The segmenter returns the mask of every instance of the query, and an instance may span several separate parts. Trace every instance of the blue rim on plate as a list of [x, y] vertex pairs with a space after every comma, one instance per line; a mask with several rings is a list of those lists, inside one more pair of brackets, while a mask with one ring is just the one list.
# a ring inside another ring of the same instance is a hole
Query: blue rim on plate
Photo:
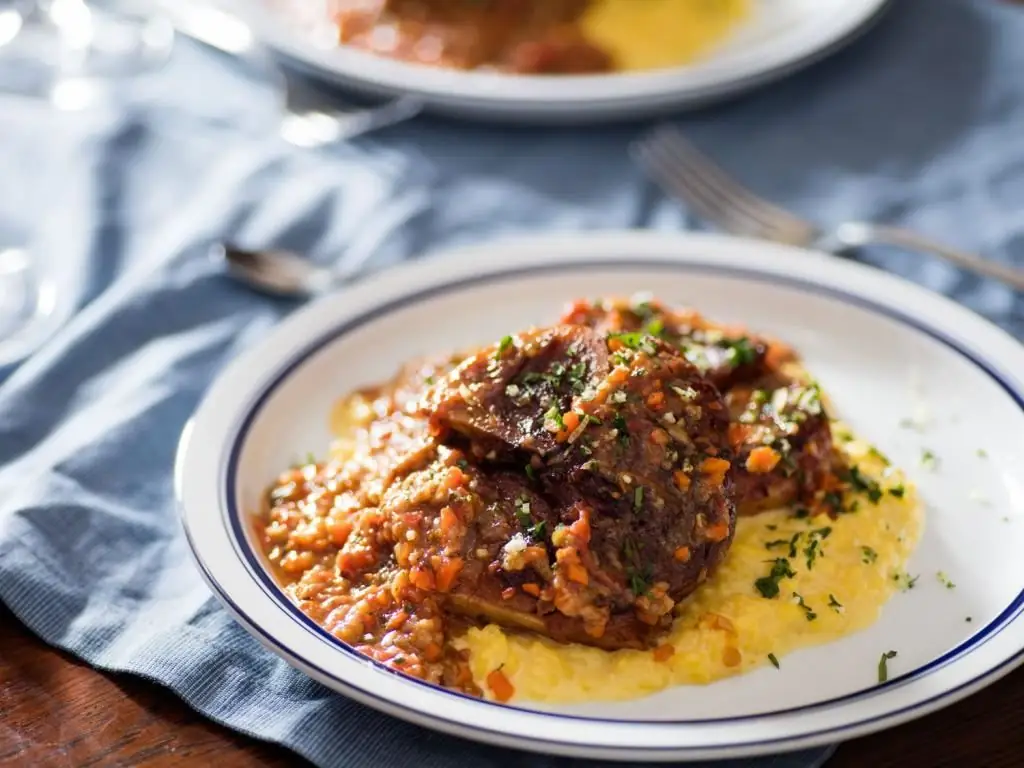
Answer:
[[[240, 453], [249, 431], [264, 404], [284, 380], [307, 359], [327, 345], [382, 316], [410, 305], [480, 284], [549, 273], [590, 269], [615, 270], [647, 269], [705, 274], [759, 281], [823, 295], [895, 320], [950, 348], [992, 379], [1024, 412], [1024, 396], [1009, 383], [1006, 377], [947, 335], [899, 311], [810, 280], [765, 273], [754, 269], [697, 262], [674, 264], [637, 257], [611, 261], [575, 261], [570, 264], [551, 264], [501, 270], [458, 280], [409, 293], [356, 316], [320, 336], [292, 356], [261, 389], [246, 408], [232, 432], [228, 448], [221, 461], [221, 503], [231, 541], [250, 576], [269, 597], [284, 608], [311, 633], [330, 646], [386, 674], [400, 676], [414, 684], [436, 689], [433, 684], [401, 674], [363, 655], [333, 637], [300, 610], [275, 583], [259, 552], [250, 544], [245, 517], [238, 508], [234, 497]], [[630, 720], [541, 712], [546, 717], [589, 723], [618, 722], [658, 727], [730, 723], [821, 709], [852, 700], [863, 700], [927, 676], [991, 640], [1024, 611], [1024, 589], [994, 620], [956, 647], [915, 670], [872, 687], [821, 702], [791, 708], [733, 717], [683, 720]], [[1024, 657], [1024, 649], [983, 674], [939, 694], [895, 711], [800, 735], [803, 740], [840, 733], [880, 720], [924, 709], [1019, 663]], [[371, 690], [353, 685], [284, 647], [246, 614], [201, 562], [203, 573], [225, 603], [268, 644], [286, 656], [347, 688], [352, 688], [371, 699], [385, 702]], [[511, 708], [533, 713], [537, 710], [489, 701], [450, 690], [445, 693], [497, 708]], [[792, 737], [739, 742], [734, 745], [748, 748], [793, 740]], [[646, 747], [645, 751], [686, 752], [687, 747]], [[533, 737], [535, 743], [561, 744], [565, 742]], [[386, 701], [387, 705], [413, 711], [397, 702]], [[475, 729], [501, 735], [501, 732], [481, 727]], [[444, 715], [435, 712], [434, 717], [446, 721]]]

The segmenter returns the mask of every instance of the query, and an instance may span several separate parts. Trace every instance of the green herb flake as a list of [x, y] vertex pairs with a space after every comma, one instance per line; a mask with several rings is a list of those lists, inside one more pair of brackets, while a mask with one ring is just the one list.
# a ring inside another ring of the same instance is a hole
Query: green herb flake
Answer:
[[955, 589], [955, 585], [943, 571], [939, 571], [936, 575], [938, 581], [949, 590]]
[[515, 503], [515, 513], [521, 528], [525, 531], [531, 528], [533, 524], [532, 518], [530, 513], [531, 507], [528, 499], [524, 496], [520, 496]]
[[877, 552], [872, 548], [868, 546], [861, 546], [862, 554], [862, 563], [869, 564], [876, 562], [877, 558]]
[[838, 613], [843, 607], [841, 603], [836, 599], [834, 595], [830, 593], [829, 596], [829, 601], [828, 605], [832, 608]]
[[972, 618], [973, 617], [969, 616], [965, 618], [965, 622], [970, 623], [972, 622]]
[[891, 463], [887, 456], [880, 451], [874, 446], [869, 446], [868, 450], [868, 454], [879, 461], [885, 466], [889, 466]]
[[768, 653], [767, 657], [769, 661], [776, 669], [780, 669], [780, 664], [777, 658], [773, 653]]
[[846, 478], [852, 488], [858, 492], [865, 493], [873, 504], [877, 504], [883, 494], [879, 484], [871, 478], [866, 476], [855, 465], [850, 467], [849, 471]]
[[773, 562], [772, 568], [768, 576], [762, 577], [755, 580], [754, 585], [755, 589], [760, 593], [762, 597], [770, 599], [777, 597], [780, 591], [780, 582], [785, 578], [790, 578], [795, 576], [795, 572], [791, 569], [789, 560], [785, 558], [776, 558]]
[[757, 359], [757, 351], [748, 337], [740, 337], [738, 339], [726, 342], [726, 346], [727, 352], [726, 359], [729, 364], [733, 366], [737, 366], [754, 363]]
[[495, 354], [495, 359], [500, 360], [506, 350], [513, 345], [513, 339], [511, 335], [506, 335], [501, 339]]
[[624, 444], [628, 444], [629, 440], [629, 434], [627, 424], [625, 419], [620, 412], [613, 417], [612, 424], [616, 431], [619, 441]]
[[652, 566], [648, 564], [638, 567], [631, 566], [626, 569], [630, 589], [637, 598], [646, 595], [650, 591], [653, 574]]
[[919, 577], [920, 576], [910, 576], [907, 572], [899, 571], [893, 575], [893, 579], [897, 584], [898, 588], [902, 591], [908, 591], [914, 588]]
[[899, 498], [904, 498], [906, 491], [905, 487], [902, 483], [888, 488], [888, 493], [894, 497]]
[[980, 448], [976, 450], [976, 455], [981, 458], [987, 458], [988, 454], [986, 450]]
[[317, 459], [315, 455], [311, 452], [307, 452], [304, 460], [306, 465], [313, 465], [317, 464]]
[[537, 478], [536, 472], [532, 464], [525, 464], [525, 473], [528, 478], [534, 482]]
[[817, 618], [817, 614], [805, 603], [804, 598], [799, 594], [793, 591], [792, 595], [796, 600], [797, 605], [805, 611], [805, 617], [808, 621], [812, 621]]
[[938, 460], [934, 452], [928, 449], [923, 449], [921, 456], [921, 466], [930, 471], [934, 471], [938, 465]]
[[888, 671], [887, 662], [897, 656], [897, 652], [893, 650], [889, 650], [881, 655], [878, 665], [878, 682], [883, 683], [887, 681], [888, 677]]
[[644, 489], [641, 485], [635, 488], [633, 495], [633, 507], [634, 511], [639, 512], [642, 508], [644, 496]]

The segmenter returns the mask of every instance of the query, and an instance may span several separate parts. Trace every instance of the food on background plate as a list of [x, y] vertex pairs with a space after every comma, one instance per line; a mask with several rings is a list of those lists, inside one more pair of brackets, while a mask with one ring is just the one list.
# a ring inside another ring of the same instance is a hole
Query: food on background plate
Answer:
[[913, 489], [878, 455], [829, 418], [824, 397], [791, 350], [779, 342], [713, 323], [692, 310], [677, 311], [645, 297], [574, 302], [556, 324], [511, 334], [487, 347], [409, 364], [386, 385], [344, 398], [335, 419], [339, 440], [327, 461], [310, 461], [285, 473], [270, 491], [259, 529], [266, 555], [289, 596], [333, 636], [392, 669], [442, 685], [507, 701], [513, 698], [553, 701], [631, 698], [675, 684], [706, 682], [779, 660], [792, 649], [841, 636], [870, 624], [894, 589], [919, 532], [920, 516]]
[[580, 74], [679, 66], [700, 57], [728, 36], [750, 13], [750, 0], [331, 0], [329, 5], [340, 43], [387, 57], [423, 64], [458, 70], [493, 69], [519, 74]]

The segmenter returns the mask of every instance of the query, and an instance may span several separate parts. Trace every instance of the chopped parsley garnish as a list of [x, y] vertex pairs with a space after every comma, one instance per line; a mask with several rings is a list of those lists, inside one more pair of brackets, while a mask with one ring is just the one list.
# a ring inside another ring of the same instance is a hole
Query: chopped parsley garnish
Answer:
[[780, 669], [780, 664], [777, 658], [773, 653], [768, 653], [767, 657], [769, 661], [776, 669]]
[[803, 550], [808, 571], [812, 569], [816, 558], [826, 556], [820, 543], [830, 535], [832, 531], [832, 527], [824, 527], [809, 532], [809, 541]]
[[765, 549], [773, 549], [777, 547], [784, 547], [788, 546], [788, 556], [795, 558], [797, 555], [797, 549], [796, 545], [802, 534], [798, 531], [789, 539], [780, 539], [767, 542], [765, 544]]
[[779, 585], [782, 579], [795, 576], [795, 572], [791, 569], [789, 560], [785, 558], [777, 558], [773, 561], [773, 565], [769, 575], [755, 580], [754, 585], [755, 589], [765, 598], [774, 598], [778, 596], [780, 591]]
[[541, 540], [545, 538], [546, 530], [546, 522], [542, 520], [527, 529], [527, 532], [533, 540]]
[[536, 472], [532, 464], [525, 464], [525, 473], [530, 480], [536, 480], [537, 478]]
[[644, 494], [644, 489], [641, 485], [635, 488], [633, 495], [633, 510], [639, 512], [641, 509], [643, 504]]
[[903, 498], [906, 490], [904, 485], [902, 483], [897, 485], [893, 486], [888, 489], [888, 493], [893, 496], [897, 498]]
[[619, 441], [624, 444], [628, 444], [629, 440], [629, 434], [626, 421], [620, 412], [613, 417], [612, 424], [616, 431]]
[[436, 379], [433, 375], [428, 375], [424, 380], [427, 385], [430, 386], [434, 384]]
[[965, 618], [965, 621], [968, 623], [972, 622], [972, 617], [969, 616]]
[[832, 608], [837, 612], [843, 608], [842, 604], [836, 599], [834, 595], [830, 593], [829, 596], [829, 601], [828, 605]]
[[305, 459], [305, 464], [308, 465], [316, 464], [317, 462], [316, 456], [311, 452], [307, 452]]
[[638, 564], [640, 561], [639, 549], [635, 541], [630, 537], [623, 539], [622, 550], [623, 555], [629, 563]]
[[778, 525], [772, 524], [768, 524], [765, 526], [767, 530], [773, 531], [777, 530]]
[[513, 339], [511, 335], [506, 335], [501, 339], [495, 354], [495, 359], [500, 359], [505, 351], [513, 345]]
[[810, 514], [809, 510], [803, 506], [795, 506], [793, 512], [793, 517], [799, 519], [808, 518]]
[[650, 343], [648, 334], [638, 331], [634, 332], [612, 333], [608, 336], [609, 340], [613, 339], [618, 341], [631, 350], [640, 350], [652, 354], [655, 352], [654, 347]]
[[939, 582], [945, 586], [946, 588], [951, 590], [955, 588], [955, 585], [943, 571], [939, 571], [936, 575]]
[[891, 462], [886, 455], [881, 452], [873, 446], [869, 446], [868, 450], [868, 454], [878, 460], [885, 465], [889, 466]]
[[651, 581], [653, 577], [653, 570], [651, 564], [638, 567], [631, 566], [626, 569], [629, 583], [629, 587], [635, 596], [639, 597], [647, 594], [651, 587]]
[[465, 459], [459, 459], [456, 463], [459, 469], [464, 470], [469, 469], [469, 462]]
[[893, 650], [889, 650], [881, 655], [878, 665], [878, 682], [881, 683], [886, 682], [888, 678], [887, 660], [897, 657], [897, 652]]
[[918, 580], [919, 576], [915, 576], [911, 577], [907, 572], [898, 572], [893, 575], [893, 579], [902, 591], [907, 591], [913, 588]]
[[731, 365], [736, 366], [753, 363], [757, 358], [757, 352], [750, 340], [746, 337], [740, 337], [738, 339], [726, 342], [726, 346], [727, 352], [726, 356], [727, 362]]
[[921, 456], [921, 466], [932, 471], [937, 467], [938, 460], [935, 454], [930, 449], [923, 449]]
[[843, 500], [841, 494], [836, 491], [827, 491], [822, 498], [822, 504], [835, 514], [839, 514], [844, 511], [842, 506]]
[[861, 546], [862, 554], [862, 561], [867, 564], [876, 562], [877, 558], [877, 552], [872, 548], [868, 546]]
[[791, 593], [796, 600], [797, 604], [805, 613], [805, 617], [808, 621], [812, 621], [816, 619], [817, 615], [805, 602], [802, 596], [795, 592]]
[[643, 332], [651, 336], [660, 337], [664, 332], [665, 328], [663, 319], [659, 317], [656, 317], [646, 324]]
[[515, 513], [521, 527], [525, 530], [529, 529], [533, 524], [532, 518], [530, 514], [531, 506], [528, 499], [524, 496], [520, 496], [515, 505]]
[[981, 458], [987, 458], [988, 456], [987, 451], [984, 449], [979, 448], [976, 452], [977, 456]]
[[856, 491], [866, 493], [870, 501], [876, 505], [881, 498], [883, 493], [878, 483], [870, 478], [862, 474], [856, 465], [850, 467], [848, 475], [848, 480], [852, 488]]
[[563, 430], [565, 427], [561, 412], [557, 404], [553, 404], [544, 415], [545, 425], [550, 423], [556, 426], [558, 430]]

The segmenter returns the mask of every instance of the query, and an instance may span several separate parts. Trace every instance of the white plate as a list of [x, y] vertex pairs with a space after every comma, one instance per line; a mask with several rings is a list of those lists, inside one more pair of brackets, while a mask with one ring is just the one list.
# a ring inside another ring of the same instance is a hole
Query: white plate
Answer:
[[[211, 587], [242, 624], [267, 647], [327, 686], [381, 710], [433, 728], [488, 742], [547, 752], [622, 759], [678, 760], [769, 753], [846, 739], [914, 718], [976, 691], [1021, 663], [1024, 644], [1024, 473], [1024, 348], [1000, 330], [944, 298], [865, 266], [791, 248], [723, 237], [634, 233], [597, 233], [501, 242], [462, 250], [387, 272], [298, 312], [221, 374], [184, 432], [176, 465], [176, 487], [193, 552]], [[551, 321], [570, 298], [649, 289], [671, 303], [691, 305], [722, 321], [744, 323], [793, 343], [835, 401], [840, 416], [892, 457], [918, 483], [927, 508], [925, 531], [908, 571], [922, 576], [916, 588], [893, 598], [874, 627], [834, 643], [788, 655], [780, 671], [768, 668], [705, 687], [678, 687], [634, 702], [560, 707], [502, 706], [447, 691], [389, 672], [351, 651], [309, 622], [284, 598], [267, 573], [246, 526], [246, 513], [258, 509], [263, 490], [295, 457], [328, 444], [327, 414], [336, 398], [355, 387], [383, 380], [410, 356], [487, 342], [533, 323]], [[922, 433], [899, 427], [900, 419], [916, 413], [925, 401], [935, 419]], [[877, 685], [877, 658], [884, 650], [897, 649], [888, 683]], [[939, 455], [939, 471], [928, 473], [918, 466], [925, 445]], [[958, 588], [945, 590], [935, 576], [942, 569]]]
[[755, 15], [714, 53], [691, 65], [657, 71], [591, 76], [514, 76], [480, 72], [460, 72], [403, 63], [336, 45], [333, 28], [318, 34], [288, 22], [279, 11], [281, 0], [219, 0], [250, 25], [257, 37], [295, 66], [336, 84], [376, 94], [417, 94], [436, 110], [478, 117], [520, 118], [535, 121], [588, 121], [613, 118], [626, 118], [701, 105], [784, 76], [838, 49], [877, 19], [889, 0], [755, 0]]

